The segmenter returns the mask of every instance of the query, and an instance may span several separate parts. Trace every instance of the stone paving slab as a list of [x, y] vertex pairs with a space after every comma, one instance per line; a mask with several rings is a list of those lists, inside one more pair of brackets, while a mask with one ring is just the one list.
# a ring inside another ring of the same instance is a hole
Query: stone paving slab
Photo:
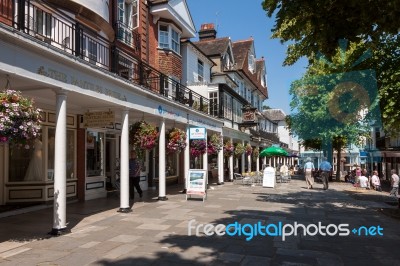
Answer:
[[[0, 218], [0, 265], [192, 265], [362, 265], [400, 265], [400, 253], [397, 246], [400, 241], [400, 221], [383, 215], [377, 210], [383, 207], [388, 208], [386, 195], [373, 191], [355, 191], [349, 184], [331, 183], [328, 191], [322, 190], [322, 185], [315, 183], [315, 189], [309, 190], [305, 189], [304, 180], [293, 180], [289, 183], [277, 184], [276, 188], [264, 188], [260, 186], [246, 186], [228, 183], [208, 191], [208, 196], [205, 202], [195, 199], [186, 200], [185, 195], [178, 192], [182, 187], [167, 187], [168, 201], [156, 201], [158, 191], [146, 191], [143, 201], [134, 203], [131, 213], [125, 214], [117, 212], [119, 204], [118, 196], [81, 203], [74, 203], [67, 205], [67, 218], [71, 232], [58, 237], [50, 237], [46, 234], [52, 227], [52, 208], [39, 209], [34, 212]], [[268, 236], [256, 235], [250, 240], [246, 240], [246, 234], [251, 233], [253, 229], [247, 227], [240, 236], [207, 236], [202, 230], [198, 236], [188, 234], [188, 224], [193, 218], [197, 224], [228, 224], [236, 222], [240, 224], [287, 224], [302, 223], [306, 225], [313, 224], [349, 224], [350, 229], [361, 226], [382, 226], [384, 236], [359, 236], [352, 234], [346, 237], [340, 236], [302, 235], [289, 236], [283, 241], [281, 236]]]

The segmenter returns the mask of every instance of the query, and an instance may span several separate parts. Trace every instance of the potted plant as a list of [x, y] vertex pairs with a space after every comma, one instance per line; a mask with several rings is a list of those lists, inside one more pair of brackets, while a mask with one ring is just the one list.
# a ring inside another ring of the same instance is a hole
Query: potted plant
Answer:
[[223, 140], [221, 134], [217, 133], [215, 133], [211, 135], [210, 140], [207, 147], [208, 149], [208, 154], [217, 154], [223, 147]]
[[156, 127], [151, 125], [144, 121], [139, 121], [132, 125], [131, 125], [129, 134], [130, 140], [130, 142], [136, 149], [149, 150], [153, 149], [157, 143], [157, 141], [159, 134]]
[[7, 89], [0, 93], [0, 142], [7, 142], [11, 144], [18, 144], [19, 146], [23, 146], [27, 149], [29, 149], [32, 142], [39, 136], [40, 128], [40, 109], [33, 107], [34, 102], [33, 100], [22, 96], [20, 92], [11, 89]]
[[234, 153], [234, 146], [231, 141], [227, 141], [224, 145], [223, 150], [224, 148], [224, 156], [229, 157], [233, 155]]
[[186, 141], [187, 135], [186, 137], [186, 132], [178, 128], [172, 128], [169, 132], [167, 136], [167, 140], [168, 140], [166, 147], [167, 148], [167, 152], [170, 153], [180, 152], [186, 148]]
[[257, 147], [253, 149], [252, 155], [254, 160], [257, 160], [259, 157], [259, 148]]
[[245, 149], [242, 143], [237, 143], [235, 147], [235, 149], [234, 153], [236, 157], [239, 157], [240, 156], [244, 153]]
[[245, 152], [246, 156], [248, 156], [252, 154], [253, 150], [252, 146], [248, 143], [245, 148]]
[[206, 141], [204, 140], [193, 140], [191, 143], [190, 150], [190, 154], [194, 157], [198, 157], [203, 154], [206, 153]]

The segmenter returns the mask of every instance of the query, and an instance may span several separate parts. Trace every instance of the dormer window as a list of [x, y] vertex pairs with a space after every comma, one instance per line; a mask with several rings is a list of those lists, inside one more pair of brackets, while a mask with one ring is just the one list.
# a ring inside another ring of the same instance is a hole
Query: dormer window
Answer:
[[255, 59], [253, 54], [249, 54], [248, 61], [248, 68], [251, 73], [255, 73]]
[[178, 54], [180, 54], [180, 33], [177, 32], [172, 26], [163, 24], [159, 24], [159, 48], [165, 49], [169, 49], [173, 51]]

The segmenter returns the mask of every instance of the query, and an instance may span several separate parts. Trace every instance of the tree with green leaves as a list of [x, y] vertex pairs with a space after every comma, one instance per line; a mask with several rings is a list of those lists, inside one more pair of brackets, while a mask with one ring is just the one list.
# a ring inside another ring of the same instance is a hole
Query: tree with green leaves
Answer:
[[267, 13], [269, 17], [275, 16], [276, 22], [272, 30], [273, 38], [278, 38], [283, 42], [292, 42], [288, 47], [287, 56], [284, 64], [291, 65], [303, 56], [313, 60], [316, 54], [321, 53], [329, 57], [333, 56], [339, 40], [345, 39], [351, 42], [357, 43], [364, 42], [376, 45], [380, 43], [381, 36], [388, 34], [398, 34], [400, 26], [400, 0], [370, 0], [366, 1], [354, 0], [299, 0], [295, 1], [287, 0], [263, 0], [262, 7]]
[[[303, 77], [293, 82], [290, 89], [292, 114], [288, 116], [288, 124], [291, 132], [303, 140], [303, 143], [315, 149], [320, 147], [331, 161], [332, 156], [331, 147], [335, 148], [337, 152], [338, 169], [340, 169], [340, 157], [343, 146], [347, 144], [359, 144], [367, 138], [369, 134], [370, 122], [380, 120], [377, 89], [376, 85], [375, 72], [371, 70], [358, 69], [361, 62], [368, 56], [359, 55], [363, 45], [352, 43], [347, 50], [342, 42], [342, 46], [336, 49], [336, 53], [330, 58], [320, 58], [312, 63]], [[338, 180], [341, 172], [337, 171]]]
[[269, 17], [276, 17], [275, 24], [272, 30], [272, 37], [280, 39], [282, 43], [288, 43], [287, 56], [283, 64], [291, 65], [302, 57], [307, 57], [311, 66], [321, 53], [329, 58], [334, 55], [339, 40], [346, 40], [352, 43], [362, 44], [360, 51], [370, 50], [373, 56], [369, 61], [361, 64], [365, 69], [375, 69], [380, 100], [380, 105], [384, 130], [391, 135], [400, 135], [400, 93], [399, 89], [400, 83], [400, 38], [399, 34], [400, 22], [398, 18], [400, 14], [400, 0], [370, 0], [366, 1], [352, 0], [300, 0], [296, 1], [284, 0], [264, 0], [261, 5]]

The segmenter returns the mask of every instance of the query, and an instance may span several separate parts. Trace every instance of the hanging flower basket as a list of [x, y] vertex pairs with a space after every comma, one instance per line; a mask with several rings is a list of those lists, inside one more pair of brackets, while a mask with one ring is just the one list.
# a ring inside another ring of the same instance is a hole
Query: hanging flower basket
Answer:
[[248, 156], [252, 154], [253, 150], [252, 146], [248, 143], [245, 148], [245, 152], [246, 156]]
[[33, 107], [34, 101], [31, 99], [23, 97], [20, 92], [8, 89], [0, 93], [0, 142], [7, 142], [11, 144], [16, 144], [20, 146], [24, 146], [26, 149], [30, 149], [30, 144], [39, 136], [40, 126], [40, 109]]
[[136, 149], [149, 150], [153, 149], [157, 143], [157, 141], [159, 134], [156, 127], [151, 125], [144, 121], [139, 121], [132, 125], [131, 125], [129, 134], [130, 140], [130, 142]]
[[166, 146], [167, 150], [167, 153], [173, 153], [180, 152], [186, 148], [186, 141], [187, 135], [186, 137], [186, 132], [182, 130], [177, 128], [174, 128], [169, 131], [167, 138], [168, 142]]
[[190, 154], [194, 157], [198, 157], [206, 153], [206, 141], [204, 140], [193, 140], [191, 143], [190, 150]]
[[224, 155], [225, 157], [229, 157], [233, 155], [234, 153], [234, 146], [231, 141], [227, 141], [224, 145], [223, 150], [224, 148]]
[[257, 147], [253, 149], [252, 155], [254, 160], [257, 160], [259, 157], [259, 148]]
[[242, 143], [237, 143], [235, 147], [235, 149], [234, 153], [236, 157], [238, 157], [242, 155], [245, 151], [245, 149]]
[[223, 145], [223, 140], [221, 134], [216, 133], [212, 135], [211, 134], [210, 140], [207, 147], [208, 149], [208, 154], [217, 154], [221, 149], [222, 151]]

